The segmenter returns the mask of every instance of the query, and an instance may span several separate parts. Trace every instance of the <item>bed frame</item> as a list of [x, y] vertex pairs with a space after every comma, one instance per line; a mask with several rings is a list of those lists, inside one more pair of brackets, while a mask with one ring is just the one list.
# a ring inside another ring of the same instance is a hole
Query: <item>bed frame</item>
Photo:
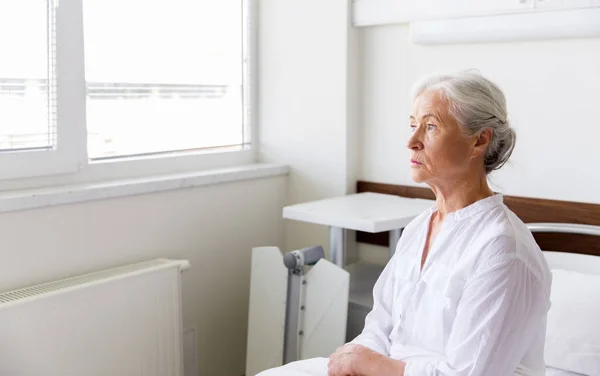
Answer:
[[[587, 254], [569, 253], [553, 251], [544, 251], [545, 256], [551, 269], [555, 268], [594, 274], [600, 274], [600, 257]], [[558, 223], [528, 223], [528, 227], [534, 235], [538, 233], [571, 234], [595, 236], [598, 242], [600, 242], [600, 226], [576, 224]]]
[[[585, 203], [512, 196], [504, 195], [504, 202], [523, 222], [527, 223], [540, 247], [546, 254], [552, 267], [559, 264], [573, 270], [588, 271], [600, 274], [600, 257], [585, 257], [584, 255], [600, 256], [600, 204]], [[433, 192], [427, 188], [362, 181], [357, 182], [357, 193], [370, 192], [389, 194], [405, 197], [414, 198], [435, 199]], [[357, 232], [357, 242], [388, 246], [389, 236], [387, 232], [374, 234]]]

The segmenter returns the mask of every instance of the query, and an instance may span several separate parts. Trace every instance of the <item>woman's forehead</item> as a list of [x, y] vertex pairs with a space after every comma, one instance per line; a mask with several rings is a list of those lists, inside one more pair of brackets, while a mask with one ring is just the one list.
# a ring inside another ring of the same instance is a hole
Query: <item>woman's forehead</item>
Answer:
[[419, 119], [431, 116], [441, 118], [447, 117], [448, 111], [448, 104], [444, 97], [438, 91], [426, 91], [418, 96], [413, 103], [411, 114], [411, 118]]

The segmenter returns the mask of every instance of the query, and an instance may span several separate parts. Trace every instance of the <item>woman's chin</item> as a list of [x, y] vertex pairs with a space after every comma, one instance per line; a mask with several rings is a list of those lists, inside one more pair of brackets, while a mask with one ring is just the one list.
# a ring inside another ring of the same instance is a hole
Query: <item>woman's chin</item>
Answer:
[[424, 183], [426, 179], [423, 173], [417, 169], [413, 169], [412, 172], [412, 180], [416, 183]]

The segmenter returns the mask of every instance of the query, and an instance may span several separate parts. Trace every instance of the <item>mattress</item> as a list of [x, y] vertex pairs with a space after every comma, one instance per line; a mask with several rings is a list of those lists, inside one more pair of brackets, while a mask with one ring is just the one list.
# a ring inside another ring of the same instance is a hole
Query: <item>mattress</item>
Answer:
[[547, 367], [546, 370], [546, 375], [544, 376], [585, 376], [580, 374], [562, 370], [549, 367]]

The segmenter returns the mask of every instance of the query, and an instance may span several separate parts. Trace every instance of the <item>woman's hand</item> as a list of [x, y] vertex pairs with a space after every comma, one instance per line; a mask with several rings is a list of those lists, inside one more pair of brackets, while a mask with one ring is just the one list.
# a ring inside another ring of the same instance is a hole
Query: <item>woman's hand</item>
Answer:
[[328, 368], [328, 376], [400, 376], [404, 375], [405, 363], [392, 359], [373, 351], [365, 346], [353, 344], [346, 344], [338, 349], [329, 357]]
[[354, 344], [347, 344], [337, 349], [329, 358], [328, 367], [328, 376], [357, 376], [361, 375], [361, 370], [373, 356], [374, 352], [366, 347]]

